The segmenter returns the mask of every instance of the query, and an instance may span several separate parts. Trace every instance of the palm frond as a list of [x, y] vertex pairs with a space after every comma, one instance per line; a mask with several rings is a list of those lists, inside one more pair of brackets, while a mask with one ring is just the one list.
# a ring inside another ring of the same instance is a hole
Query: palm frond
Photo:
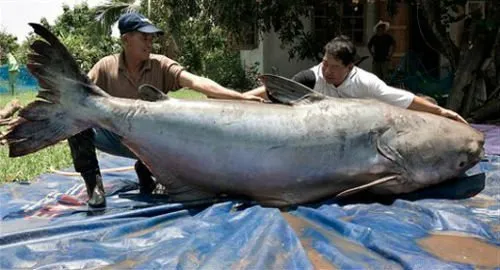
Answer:
[[110, 32], [113, 25], [123, 13], [134, 12], [138, 12], [140, 9], [140, 0], [110, 0], [103, 4], [95, 7], [96, 15], [96, 25], [97, 31], [101, 34]]
[[146, 16], [150, 17], [151, 15], [151, 0], [148, 0], [147, 7], [148, 15]]

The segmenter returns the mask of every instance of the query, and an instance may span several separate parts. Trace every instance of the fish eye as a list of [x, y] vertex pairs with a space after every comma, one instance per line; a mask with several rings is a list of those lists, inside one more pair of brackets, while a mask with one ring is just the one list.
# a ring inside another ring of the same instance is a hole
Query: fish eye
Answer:
[[468, 163], [469, 159], [467, 155], [462, 153], [458, 158], [456, 161], [455, 165], [457, 169], [461, 169], [465, 167]]

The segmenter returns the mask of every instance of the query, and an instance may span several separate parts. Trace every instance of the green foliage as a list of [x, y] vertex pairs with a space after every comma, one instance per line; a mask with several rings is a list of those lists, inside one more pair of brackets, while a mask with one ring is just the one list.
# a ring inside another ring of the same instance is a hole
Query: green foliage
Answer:
[[[84, 72], [88, 72], [93, 65], [101, 58], [107, 55], [120, 52], [120, 44], [118, 39], [111, 37], [111, 30], [102, 34], [96, 30], [97, 28], [95, 19], [96, 13], [95, 9], [89, 7], [85, 2], [84, 4], [75, 6], [72, 10], [68, 5], [63, 5], [63, 14], [58, 17], [53, 25], [50, 25], [45, 18], [40, 19], [40, 23], [51, 30], [61, 41], [68, 49], [80, 66]], [[30, 51], [29, 46], [37, 37], [31, 33], [19, 49], [20, 62], [26, 63], [27, 55]]]
[[223, 41], [220, 36], [214, 35], [215, 30], [211, 32], [210, 27], [202, 19], [193, 19], [191, 20], [187, 19], [179, 25], [181, 32], [186, 34], [180, 36], [179, 42], [182, 46], [182, 54], [177, 60], [182, 63], [189, 71], [197, 73], [203, 73], [204, 68], [203, 65], [203, 53], [211, 48], [224, 46]]
[[96, 31], [96, 20], [95, 22], [96, 13], [94, 9], [90, 9], [86, 3], [75, 6], [72, 10], [68, 5], [63, 5], [63, 14], [57, 18], [53, 26], [49, 27], [60, 38], [62, 42], [74, 56], [82, 69], [86, 72], [101, 58], [107, 55], [119, 52], [120, 48], [119, 41], [111, 36], [111, 30], [102, 34]]
[[[0, 183], [4, 182], [8, 182], [16, 180], [30, 180], [42, 173], [48, 172], [50, 168], [59, 169], [69, 166], [71, 161], [70, 156], [69, 149], [66, 145], [65, 141], [36, 153], [28, 156], [17, 158], [8, 158], [8, 147], [4, 145], [0, 145]], [[9, 94], [4, 94], [0, 95], [0, 108], [2, 108], [13, 99], [18, 99], [23, 106], [26, 106], [27, 104], [35, 99], [36, 92], [25, 92], [13, 96]], [[6, 127], [0, 127], [0, 132], [6, 132]]]
[[[305, 31], [304, 26], [301, 19], [310, 15], [316, 2], [309, 0], [284, 0], [280, 1], [270, 0], [261, 0], [253, 1], [245, 0], [223, 1], [177, 0], [172, 7], [172, 14], [175, 16], [190, 16], [197, 17], [199, 13], [210, 18], [207, 19], [214, 25], [219, 27], [231, 35], [233, 42], [240, 43], [249, 30], [255, 28], [260, 32], [268, 32], [272, 30], [276, 32], [281, 41], [284, 48], [288, 49], [290, 58], [306, 59], [321, 60], [322, 48], [333, 36], [340, 34], [342, 30], [341, 22], [339, 14], [332, 14], [325, 27], [332, 30], [327, 35], [317, 36], [310, 32]], [[339, 6], [341, 2], [350, 3], [350, 1], [336, 0], [330, 1], [321, 1], [322, 8], [328, 8], [332, 10], [340, 10]], [[199, 11], [192, 7], [195, 4]], [[187, 13], [182, 10], [187, 10], [192, 11]], [[168, 0], [160, 2], [170, 2]]]
[[230, 52], [221, 50], [217, 50], [207, 54], [204, 61], [205, 62], [204, 75], [221, 84], [228, 87], [242, 91], [247, 91], [257, 86], [258, 84], [258, 63], [243, 69], [240, 58], [239, 53], [235, 52]]
[[96, 21], [96, 25], [95, 30], [99, 33], [107, 33], [111, 31], [111, 27], [118, 19], [120, 15], [126, 12], [140, 11], [141, 7], [140, 5], [137, 5], [135, 0], [109, 0], [101, 5], [95, 7], [96, 15], [95, 19]]
[[30, 44], [34, 41], [36, 40], [36, 36], [33, 34], [31, 34], [27, 36], [25, 40], [18, 49], [18, 54], [17, 54], [19, 57], [17, 59], [20, 63], [25, 64], [27, 63], [27, 57], [30, 51]]
[[0, 31], [0, 64], [5, 63], [6, 59], [6, 56], [8, 52], [12, 52], [16, 57], [17, 59], [17, 54], [16, 52], [19, 46], [17, 42], [17, 37], [4, 31]]
[[[278, 35], [284, 46], [289, 46], [291, 58], [297, 56], [302, 59], [307, 58], [316, 58], [318, 52], [312, 52], [308, 49], [315, 49], [315, 40], [310, 33], [305, 32], [301, 19], [301, 17], [308, 15], [311, 10], [311, 1], [305, 0], [284, 0], [280, 1], [270, 0], [251, 1], [245, 0], [237, 0], [233, 1], [200, 1], [198, 4], [205, 13], [210, 15], [210, 19], [213, 23], [232, 35], [236, 42], [240, 41], [246, 33], [256, 25], [258, 31], [267, 32], [274, 30]], [[187, 4], [193, 0], [180, 0], [175, 3], [183, 2]]]
[[190, 99], [195, 100], [206, 99], [207, 97], [203, 94], [194, 90], [185, 88], [182, 89], [178, 91], [172, 91], [168, 93], [168, 96], [173, 98], [182, 99]]
[[120, 46], [117, 42], [105, 37], [100, 41], [93, 43], [92, 40], [85, 36], [74, 34], [70, 34], [65, 36], [63, 35], [60, 36], [61, 40], [72, 54], [77, 62], [80, 66], [84, 72], [88, 72], [91, 68], [98, 60], [107, 55], [119, 52]]
[[[0, 145], [0, 183], [18, 180], [22, 181], [33, 180], [39, 175], [43, 173], [50, 173], [50, 169], [60, 169], [72, 167], [72, 163], [70, 151], [66, 141], [63, 141], [33, 154], [16, 158], [8, 158], [8, 147], [5, 145]], [[14, 98], [18, 99], [24, 106], [35, 99], [36, 92], [24, 92], [12, 97], [9, 93], [0, 95], [0, 108], [2, 108]], [[195, 90], [184, 89], [179, 91], [169, 93], [168, 95], [175, 98], [184, 99], [202, 99], [206, 97]], [[6, 127], [0, 127], [0, 132], [6, 132]]]
[[[32, 32], [31, 31], [18, 49], [18, 61], [23, 64], [26, 64], [28, 59], [28, 55], [30, 52], [30, 46], [38, 37]], [[39, 23], [43, 25], [45, 27], [50, 29], [50, 25], [45, 17], [42, 17]]]
[[0, 160], [2, 161], [0, 164], [0, 183], [4, 182], [19, 181], [27, 181], [32, 180], [40, 174], [49, 172], [51, 168], [56, 169], [68, 168], [72, 164], [71, 161], [69, 148], [67, 145], [66, 140], [53, 146], [51, 146], [38, 152], [24, 157], [12, 159], [8, 157], [8, 148], [5, 146], [0, 146]]
[[255, 86], [257, 82], [256, 78], [257, 74], [255, 65], [244, 70], [240, 61], [239, 52], [234, 51], [228, 46], [227, 33], [217, 26], [216, 28], [207, 17], [200, 16], [196, 18], [191, 18], [180, 24], [180, 31], [185, 34], [180, 36], [180, 41], [182, 53], [178, 60], [181, 63], [191, 72], [208, 77], [224, 86], [236, 89], [247, 90]]
[[200, 4], [207, 13], [210, 14], [217, 25], [222, 25], [233, 34], [241, 34], [245, 32], [249, 26], [258, 25], [259, 29], [267, 32], [273, 29], [280, 34], [283, 40], [293, 39], [292, 35], [295, 36], [300, 34], [300, 30], [303, 26], [300, 17], [308, 15], [310, 10], [310, 2], [306, 0], [284, 0], [282, 1], [268, 0], [255, 1], [241, 0], [235, 1], [200, 1]]
[[[189, 71], [195, 74], [208, 77], [221, 84], [231, 88], [246, 90], [256, 84], [256, 77], [255, 66], [246, 70], [240, 65], [239, 55], [228, 46], [227, 32], [214, 25], [213, 16], [209, 16], [207, 10], [203, 10], [204, 1], [196, 0], [177, 1], [169, 0], [161, 0], [141, 1], [140, 7], [134, 5], [136, 1], [124, 0], [112, 0], [101, 6], [96, 8], [102, 29], [108, 29], [124, 13], [132, 10], [141, 12], [152, 20], [156, 26], [164, 30], [166, 34], [162, 37], [155, 39], [153, 46], [153, 51], [173, 58], [180, 63]], [[148, 3], [152, 5], [148, 9]]]

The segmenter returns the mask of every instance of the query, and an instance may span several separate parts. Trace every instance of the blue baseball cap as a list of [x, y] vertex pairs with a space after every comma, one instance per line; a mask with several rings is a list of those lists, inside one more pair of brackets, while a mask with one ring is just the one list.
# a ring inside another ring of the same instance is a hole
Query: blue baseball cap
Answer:
[[121, 15], [119, 19], [118, 26], [121, 35], [129, 32], [138, 31], [144, 33], [158, 34], [162, 35], [164, 32], [153, 25], [151, 21], [141, 14], [137, 13], [126, 13]]

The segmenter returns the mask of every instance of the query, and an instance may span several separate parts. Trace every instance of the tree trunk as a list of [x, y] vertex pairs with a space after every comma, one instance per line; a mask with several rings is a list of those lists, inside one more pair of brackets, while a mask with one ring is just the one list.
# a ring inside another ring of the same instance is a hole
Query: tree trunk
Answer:
[[496, 78], [497, 86], [499, 86], [500, 84], [500, 28], [499, 26], [497, 33], [494, 46], [494, 53], [493, 51], [494, 57], [495, 66], [496, 72]]
[[500, 98], [492, 98], [483, 106], [477, 110], [471, 113], [471, 114], [468, 120], [470, 122], [482, 123], [487, 122], [493, 122], [498, 123], [500, 120]]
[[[467, 108], [467, 103], [471, 103], [464, 99], [471, 86], [471, 84], [476, 78], [485, 58], [485, 51], [489, 50], [488, 42], [485, 34], [477, 30], [478, 25], [477, 22], [473, 22], [470, 28], [470, 32], [464, 39], [462, 43], [459, 63], [456, 71], [452, 89], [448, 98], [447, 107], [452, 110], [464, 115], [469, 108]], [[469, 91], [475, 91], [474, 86]], [[469, 98], [474, 96], [472, 92]]]
[[[453, 42], [446, 30], [446, 26], [443, 22], [443, 16], [451, 6], [443, 6], [443, 1], [419, 0], [424, 10], [429, 24], [440, 45], [439, 50], [449, 61], [455, 73], [453, 85], [447, 100], [447, 107], [466, 117], [470, 114], [475, 116], [479, 114], [481, 119], [485, 118], [482, 113], [495, 112], [496, 105], [492, 103], [492, 99], [498, 101], [498, 97], [492, 97], [493, 90], [500, 82], [500, 6], [494, 1], [487, 0], [483, 2], [486, 6], [484, 15], [477, 11], [470, 13], [464, 23], [464, 29], [458, 34], [463, 34], [461, 39], [460, 50]], [[493, 65], [486, 65], [485, 60], [493, 61]], [[489, 106], [485, 110], [481, 110], [481, 106]]]
[[456, 70], [458, 63], [458, 59], [459, 51], [457, 47], [453, 42], [446, 30], [445, 26], [441, 22], [441, 12], [440, 1], [430, 0], [419, 0], [425, 12], [428, 23], [440, 44], [441, 53], [448, 59], [453, 70]]
[[467, 88], [467, 95], [465, 96], [463, 109], [462, 110], [462, 115], [468, 116], [471, 111], [480, 107], [485, 103], [487, 99], [486, 90], [486, 85], [484, 77], [478, 74], [473, 81], [470, 87]]

